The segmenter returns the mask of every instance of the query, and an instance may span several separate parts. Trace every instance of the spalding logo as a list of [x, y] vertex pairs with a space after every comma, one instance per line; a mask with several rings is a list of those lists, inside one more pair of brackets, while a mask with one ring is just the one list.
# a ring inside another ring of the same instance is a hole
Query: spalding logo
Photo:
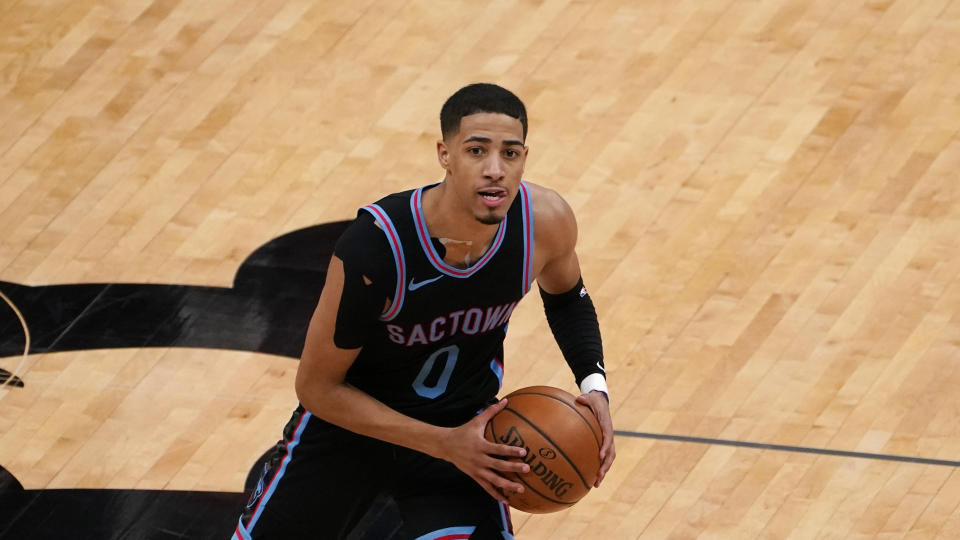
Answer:
[[506, 434], [502, 435], [500, 438], [501, 443], [506, 444], [511, 446], [522, 447], [526, 447], [523, 439], [521, 435], [515, 426], [511, 426]]
[[544, 459], [554, 459], [557, 455], [552, 449], [542, 448], [536, 453], [531, 452], [530, 448], [525, 443], [522, 436], [515, 426], [511, 426], [505, 434], [499, 437], [501, 443], [513, 446], [526, 448], [526, 457], [522, 460], [530, 466], [530, 474], [534, 475], [554, 494], [558, 497], [563, 497], [572, 486], [572, 482], [567, 481], [559, 475], [545, 463], [537, 458], [538, 453]]

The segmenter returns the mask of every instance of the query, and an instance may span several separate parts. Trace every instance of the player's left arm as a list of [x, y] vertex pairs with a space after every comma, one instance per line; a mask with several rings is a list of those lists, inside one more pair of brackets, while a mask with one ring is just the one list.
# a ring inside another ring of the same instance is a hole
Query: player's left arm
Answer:
[[604, 368], [601, 338], [596, 311], [582, 280], [578, 258], [575, 250], [577, 238], [577, 224], [573, 211], [560, 195], [549, 189], [529, 184], [535, 209], [536, 276], [549, 325], [565, 359], [573, 372], [582, 393], [576, 400], [589, 406], [597, 416], [603, 435], [603, 443], [600, 452], [601, 465], [595, 486], [599, 486], [615, 458], [614, 435]]

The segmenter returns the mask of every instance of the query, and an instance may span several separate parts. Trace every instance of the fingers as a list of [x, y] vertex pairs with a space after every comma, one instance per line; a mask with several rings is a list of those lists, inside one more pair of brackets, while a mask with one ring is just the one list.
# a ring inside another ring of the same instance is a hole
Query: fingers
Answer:
[[525, 489], [523, 484], [519, 482], [513, 481], [497, 473], [488, 471], [484, 479], [501, 497], [508, 493], [514, 493], [518, 494], [523, 493], [524, 489]]
[[[605, 454], [602, 461], [594, 487], [599, 487], [607, 472], [610, 468], [615, 458], [616, 453], [611, 436], [610, 440], [605, 438], [604, 449], [601, 451]], [[609, 440], [609, 444], [607, 444], [607, 440]]]
[[490, 496], [496, 500], [501, 503], [508, 504], [508, 502], [505, 496], [494, 488], [489, 484], [482, 482], [477, 482]]
[[529, 465], [521, 460], [526, 454], [525, 448], [493, 443], [486, 443], [484, 451], [491, 458], [485, 464], [486, 468], [498, 471], [519, 474], [524, 474], [530, 471]]
[[508, 502], [503, 490], [490, 480], [481, 476], [471, 475], [472, 478], [492, 497], [498, 501], [504, 503]]
[[577, 401], [590, 407], [597, 417], [602, 432], [603, 440], [599, 453], [601, 462], [596, 481], [593, 487], [599, 487], [612, 464], [615, 458], [614, 435], [612, 421], [609, 411], [609, 405], [606, 399], [598, 392], [591, 392], [590, 394], [578, 396]]
[[600, 450], [600, 459], [606, 461], [608, 452], [613, 446], [613, 438], [614, 436], [612, 422], [608, 413], [605, 415], [599, 415], [599, 420], [603, 437], [603, 443]]
[[504, 458], [523, 458], [526, 454], [526, 450], [522, 447], [496, 443], [485, 441], [487, 443], [484, 446], [483, 451], [487, 454], [494, 456], [500, 456]]
[[598, 391], [593, 391], [588, 394], [584, 394], [577, 396], [576, 400], [577, 402], [587, 406], [593, 411], [602, 425], [606, 416], [609, 420], [609, 404], [603, 393]]
[[506, 497], [501, 489], [497, 487], [494, 483], [487, 479], [473, 475], [470, 476], [492, 497], [498, 501], [503, 503], [507, 503]]
[[597, 480], [596, 487], [600, 487], [599, 486], [613, 462], [616, 455], [614, 443], [614, 436], [612, 422], [609, 413], [601, 417], [600, 422], [603, 435], [603, 443], [600, 452], [600, 456], [602, 461]]
[[507, 405], [507, 399], [503, 398], [498, 402], [484, 409], [474, 420], [480, 422], [484, 425]]
[[[514, 493], [521, 493], [525, 490], [523, 484], [504, 477], [510, 473], [518, 475], [528, 473], [530, 469], [529, 465], [521, 460], [526, 454], [526, 448], [491, 442], [481, 437], [474, 448], [475, 453], [471, 464], [466, 464], [462, 469], [470, 475], [490, 496], [503, 503], [508, 502], [505, 494]], [[492, 415], [500, 411], [506, 404], [506, 399], [484, 410], [483, 415]], [[487, 419], [481, 418], [480, 421], [485, 423]]]
[[493, 470], [518, 474], [525, 474], [529, 472], [530, 468], [528, 464], [521, 461], [502, 459], [492, 459], [488, 466], [488, 468]]
[[521, 459], [526, 455], [526, 448], [491, 442], [482, 438], [482, 426], [486, 426], [490, 419], [506, 407], [508, 401], [502, 398], [499, 402], [488, 407], [461, 428], [472, 431], [481, 426], [480, 438], [471, 451], [479, 453], [461, 463], [458, 467], [470, 476], [493, 498], [504, 503], [508, 502], [505, 493], [521, 493], [525, 490], [523, 484], [506, 478], [504, 474], [513, 473], [518, 475], [528, 473], [531, 467]]
[[495, 479], [491, 481], [475, 478], [479, 485], [492, 497], [502, 503], [509, 504], [505, 493], [515, 493], [519, 494], [523, 492], [523, 485], [515, 482], [511, 482], [498, 475], [494, 475]]

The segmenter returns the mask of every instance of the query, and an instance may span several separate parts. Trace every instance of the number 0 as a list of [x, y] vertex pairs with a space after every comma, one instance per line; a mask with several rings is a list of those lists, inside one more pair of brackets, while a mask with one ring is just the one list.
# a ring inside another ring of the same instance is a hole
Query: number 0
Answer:
[[[458, 358], [459, 348], [455, 345], [451, 345], [435, 351], [428, 357], [412, 385], [416, 393], [421, 396], [429, 399], [433, 399], [445, 393], [449, 381]], [[434, 366], [438, 357], [445, 354], [443, 370], [434, 386], [427, 386], [425, 382], [430, 374], [434, 371]]]

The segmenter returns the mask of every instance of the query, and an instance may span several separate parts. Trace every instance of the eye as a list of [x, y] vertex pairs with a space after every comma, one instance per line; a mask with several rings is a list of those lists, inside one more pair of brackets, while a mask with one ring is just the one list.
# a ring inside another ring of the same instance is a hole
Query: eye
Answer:
[[471, 154], [475, 156], [478, 156], [483, 154], [483, 148], [482, 148], [478, 146], [468, 147], [467, 151]]
[[508, 158], [512, 159], [517, 157], [519, 156], [519, 152], [513, 149], [508, 149], [504, 151], [504, 155]]

